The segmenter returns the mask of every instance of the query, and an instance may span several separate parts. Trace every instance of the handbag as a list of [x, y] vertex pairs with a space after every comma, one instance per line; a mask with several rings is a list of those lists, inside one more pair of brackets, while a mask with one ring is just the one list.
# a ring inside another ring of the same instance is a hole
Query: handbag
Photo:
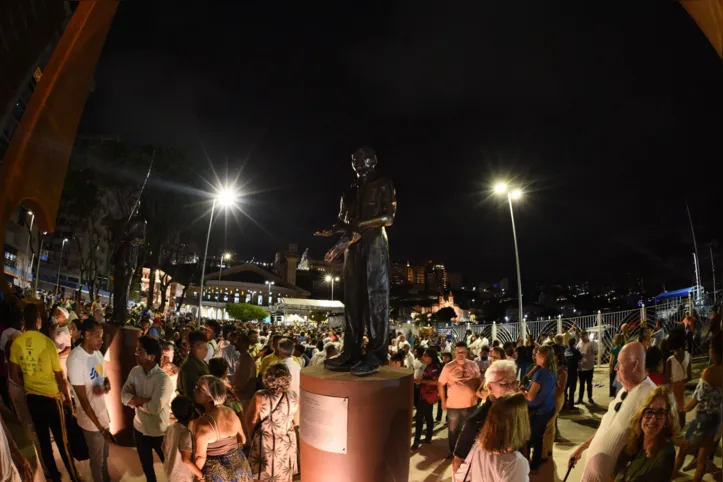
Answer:
[[70, 452], [74, 459], [80, 461], [89, 460], [89, 450], [82, 430], [79, 426], [76, 419], [72, 414], [69, 409], [64, 408], [64, 415], [67, 440]]

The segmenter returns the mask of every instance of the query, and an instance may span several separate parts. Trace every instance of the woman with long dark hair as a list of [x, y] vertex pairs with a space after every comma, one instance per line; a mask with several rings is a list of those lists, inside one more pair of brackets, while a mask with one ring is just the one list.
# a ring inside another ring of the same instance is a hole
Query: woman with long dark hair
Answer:
[[557, 371], [553, 345], [541, 345], [535, 355], [535, 361], [538, 368], [532, 376], [529, 389], [521, 389], [529, 404], [531, 436], [528, 445], [531, 461], [530, 470], [535, 471], [539, 468], [542, 458], [543, 438], [548, 421], [553, 417], [555, 411], [556, 371]]
[[431, 443], [435, 424], [433, 414], [433, 407], [439, 400], [439, 396], [437, 384], [442, 368], [441, 362], [435, 349], [427, 348], [422, 355], [422, 362], [426, 365], [421, 379], [417, 381], [420, 385], [420, 394], [415, 417], [416, 428], [414, 442], [412, 446], [412, 450], [418, 449], [420, 445], [423, 425], [426, 421], [426, 434], [425, 443]]

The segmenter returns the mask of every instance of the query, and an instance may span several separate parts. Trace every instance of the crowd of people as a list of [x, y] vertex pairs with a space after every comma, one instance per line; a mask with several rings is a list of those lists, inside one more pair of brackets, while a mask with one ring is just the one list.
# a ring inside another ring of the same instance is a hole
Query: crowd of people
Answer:
[[[139, 311], [134, 318], [139, 334], [134, 366], [121, 386], [121, 402], [134, 410], [133, 433], [139, 461], [147, 480], [155, 482], [154, 455], [162, 461], [168, 480], [246, 481], [255, 480], [291, 481], [300, 470], [298, 439], [301, 369], [318, 364], [343, 352], [343, 331], [321, 326], [314, 328], [206, 320], [201, 324], [189, 317], [164, 317], [159, 313]], [[448, 455], [456, 482], [525, 481], [551, 458], [559, 415], [583, 403], [586, 391], [588, 404], [593, 404], [592, 380], [599, 346], [575, 326], [553, 336], [502, 343], [471, 333], [456, 341], [431, 333], [389, 333], [389, 364], [413, 371], [415, 384], [412, 452], [433, 441], [436, 425], [446, 423]], [[624, 325], [614, 339], [609, 361], [611, 401], [595, 435], [575, 450], [569, 463], [583, 465], [583, 481], [633, 481], [651, 476], [667, 481], [678, 471], [695, 469], [695, 481], [701, 480], [719, 438], [723, 400], [723, 345], [719, 330], [709, 338], [710, 364], [702, 373], [693, 397], [686, 401], [685, 386], [693, 377], [687, 325], [664, 330], [659, 326], [633, 337]], [[67, 428], [76, 421], [84, 442], [94, 482], [109, 482], [108, 460], [110, 444], [114, 442], [106, 396], [111, 389], [104, 367], [108, 355], [102, 341], [107, 311], [98, 301], [85, 305], [55, 303], [49, 307], [37, 299], [15, 304], [2, 301], [0, 348], [2, 352], [2, 417], [12, 417], [30, 430], [46, 479], [62, 480], [53, 455], [54, 442], [71, 481], [80, 480], [74, 461], [75, 442]], [[33, 471], [4, 424], [0, 442], [3, 481], [33, 480]], [[682, 435], [687, 412], [697, 413]], [[686, 455], [694, 455], [694, 461], [686, 466]]]

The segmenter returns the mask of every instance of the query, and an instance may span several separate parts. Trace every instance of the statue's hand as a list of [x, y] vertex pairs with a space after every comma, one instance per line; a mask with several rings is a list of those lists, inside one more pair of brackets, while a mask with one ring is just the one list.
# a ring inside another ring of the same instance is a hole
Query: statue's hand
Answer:
[[334, 233], [333, 229], [327, 229], [323, 230], [315, 231], [314, 236], [324, 237], [328, 237], [333, 235]]

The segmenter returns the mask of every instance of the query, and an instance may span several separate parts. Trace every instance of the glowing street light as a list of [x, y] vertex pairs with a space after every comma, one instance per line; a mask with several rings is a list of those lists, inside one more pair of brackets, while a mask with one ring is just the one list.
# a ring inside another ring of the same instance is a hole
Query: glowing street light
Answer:
[[29, 264], [27, 262], [27, 255], [30, 250], [30, 245], [32, 237], [32, 231], [34, 224], [35, 214], [31, 211], [27, 211], [27, 215], [31, 215], [31, 220], [29, 225], [28, 234], [28, 238], [25, 253], [26, 269], [22, 270], [25, 272], [25, 276], [27, 280], [28, 286], [30, 285], [30, 278], [32, 274], [32, 269], [34, 261], [34, 257], [35, 253], [33, 253], [32, 257]]
[[56, 281], [56, 294], [60, 294], [59, 285], [59, 279], [62, 262], [63, 252], [65, 244], [68, 242], [68, 238], [64, 238], [62, 242], [59, 260]]
[[333, 301], [334, 297], [334, 283], [340, 281], [340, 280], [339, 276], [335, 277], [331, 275], [327, 275], [325, 278], [325, 282], [330, 283], [331, 285], [331, 298]]
[[223, 208], [229, 208], [234, 206], [239, 197], [237, 191], [227, 186], [220, 189], [214, 198], [211, 211], [206, 243], [205, 247], [203, 260], [199, 294], [199, 314], [198, 312], [199, 322], [202, 318], [203, 288], [204, 287], [205, 269], [207, 258], [207, 254], [211, 231], [216, 205], [218, 204]]
[[510, 189], [508, 183], [503, 182], [499, 182], [494, 185], [494, 192], [499, 195], [507, 195], [510, 211], [512, 226], [516, 260], [517, 279], [518, 289], [518, 322], [520, 320], [523, 342], [526, 342], [527, 334], [526, 318], [523, 312], [522, 289], [520, 263], [513, 208], [513, 200], [518, 200], [522, 197], [523, 193], [521, 189], [517, 188]]

